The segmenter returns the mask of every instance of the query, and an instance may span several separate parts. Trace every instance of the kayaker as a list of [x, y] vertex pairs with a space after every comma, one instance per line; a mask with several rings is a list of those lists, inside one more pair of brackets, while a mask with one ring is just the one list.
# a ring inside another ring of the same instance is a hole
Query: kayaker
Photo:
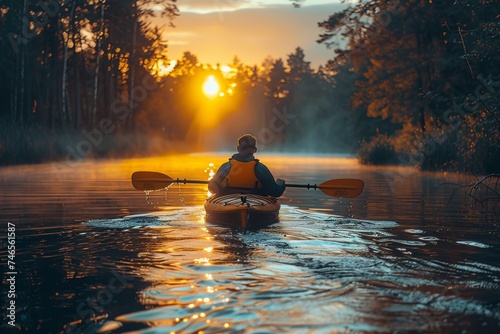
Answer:
[[229, 161], [221, 165], [215, 176], [209, 181], [208, 188], [211, 193], [219, 196], [234, 193], [248, 193], [278, 197], [282, 195], [285, 189], [285, 181], [279, 178], [275, 181], [273, 176], [267, 167], [254, 157], [254, 154], [257, 150], [257, 142], [255, 137], [250, 134], [244, 134], [238, 140], [237, 153], [232, 156]]

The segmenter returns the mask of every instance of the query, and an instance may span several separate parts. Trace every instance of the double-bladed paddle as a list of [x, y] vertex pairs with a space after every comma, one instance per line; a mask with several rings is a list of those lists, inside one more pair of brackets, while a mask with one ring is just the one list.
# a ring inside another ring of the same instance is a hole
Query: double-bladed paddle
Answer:
[[[350, 198], [357, 197], [363, 191], [364, 185], [364, 181], [357, 179], [333, 179], [317, 185], [318, 184], [285, 184], [285, 187], [290, 188], [296, 188], [319, 189], [325, 194], [333, 197]], [[171, 183], [184, 184], [208, 184], [209, 181], [200, 180], [174, 179], [162, 173], [149, 171], [137, 171], [132, 174], [132, 184], [136, 189], [144, 191], [150, 191], [159, 190], [168, 187]]]

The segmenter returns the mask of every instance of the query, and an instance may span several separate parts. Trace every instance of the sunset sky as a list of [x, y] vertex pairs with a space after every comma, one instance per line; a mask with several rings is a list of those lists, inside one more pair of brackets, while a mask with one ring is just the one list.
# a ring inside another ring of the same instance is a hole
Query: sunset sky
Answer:
[[290, 0], [272, 0], [268, 1], [246, 0], [182, 0], [177, 3], [180, 10], [180, 16], [173, 21], [175, 28], [165, 27], [165, 34], [168, 41], [169, 59], [180, 59], [184, 51], [189, 51], [195, 54], [201, 63], [225, 65], [231, 62], [236, 54], [245, 65], [259, 65], [268, 56], [285, 59], [299, 46], [304, 49], [307, 61], [315, 68], [333, 57], [333, 51], [322, 45], [315, 43], [322, 31], [316, 24], [326, 19], [332, 14], [340, 10], [345, 6], [338, 1], [314, 0], [306, 0], [300, 8], [295, 8]]

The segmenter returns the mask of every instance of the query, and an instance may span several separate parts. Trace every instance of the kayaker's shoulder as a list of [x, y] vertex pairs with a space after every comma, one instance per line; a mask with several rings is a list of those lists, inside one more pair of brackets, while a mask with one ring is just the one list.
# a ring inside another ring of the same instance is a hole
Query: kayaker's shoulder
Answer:
[[258, 160], [257, 159], [255, 167], [257, 171], [265, 171], [263, 172], [269, 171], [268, 167], [263, 163]]
[[224, 170], [232, 168], [231, 167], [231, 159], [227, 160], [229, 161], [223, 163], [220, 167], [220, 170]]

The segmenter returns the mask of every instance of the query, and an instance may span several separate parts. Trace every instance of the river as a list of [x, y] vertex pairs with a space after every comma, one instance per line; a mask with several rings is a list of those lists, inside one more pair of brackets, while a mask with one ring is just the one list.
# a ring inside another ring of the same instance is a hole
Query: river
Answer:
[[279, 223], [254, 231], [233, 230], [205, 222], [203, 206], [208, 191], [204, 185], [172, 185], [167, 190], [146, 194], [131, 187], [130, 176], [136, 170], [150, 170], [165, 173], [172, 177], [207, 180], [210, 172], [227, 159], [227, 154], [204, 153], [137, 159], [54, 163], [0, 168], [1, 204], [3, 329], [37, 333], [418, 333], [498, 333], [500, 329], [500, 271], [499, 204], [494, 201], [476, 204], [466, 191], [452, 184], [471, 184], [475, 177], [457, 174], [419, 172], [410, 168], [361, 166], [353, 158], [291, 155], [259, 155], [260, 159], [279, 177], [291, 183], [319, 183], [335, 178], [359, 178], [365, 181], [365, 191], [355, 199], [332, 198], [317, 190], [288, 188], [280, 199], [282, 206]]

